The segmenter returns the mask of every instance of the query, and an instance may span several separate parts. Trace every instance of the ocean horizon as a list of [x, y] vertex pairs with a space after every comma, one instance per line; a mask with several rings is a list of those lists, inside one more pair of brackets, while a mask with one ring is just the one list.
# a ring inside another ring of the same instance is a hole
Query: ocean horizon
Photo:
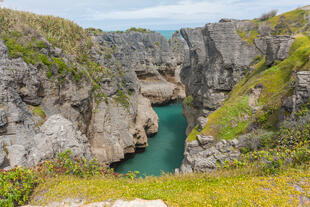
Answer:
[[162, 35], [167, 39], [169, 40], [174, 32], [178, 30], [155, 30], [155, 31], [160, 33]]

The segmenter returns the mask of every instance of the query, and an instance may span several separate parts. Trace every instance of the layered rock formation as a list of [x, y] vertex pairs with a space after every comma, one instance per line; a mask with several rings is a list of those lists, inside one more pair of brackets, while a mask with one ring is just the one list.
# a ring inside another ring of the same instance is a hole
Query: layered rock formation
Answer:
[[169, 41], [157, 32], [140, 32], [130, 31], [132, 32], [116, 33], [106, 33], [96, 36], [96, 41], [101, 45], [109, 48], [106, 52], [106, 56], [110, 58], [109, 62], [115, 62], [120, 66], [135, 71], [140, 82], [141, 86], [141, 94], [149, 99], [152, 104], [159, 105], [166, 104], [177, 99], [183, 99], [185, 95], [184, 88], [180, 80], [179, 75], [181, 69], [185, 58], [184, 56], [186, 48], [184, 40], [180, 38], [179, 32], [175, 32]]
[[[61, 151], [69, 149], [77, 155], [88, 157], [94, 156], [107, 163], [121, 161], [126, 153], [134, 153], [137, 147], [147, 147], [147, 136], [157, 133], [158, 119], [148, 100], [139, 95], [140, 85], [135, 73], [129, 69], [121, 68], [117, 70], [112, 68], [110, 72], [114, 78], [106, 77], [99, 81], [100, 89], [107, 98], [96, 97], [93, 88], [93, 83], [85, 76], [77, 83], [70, 75], [63, 83], [48, 77], [47, 72], [41, 69], [40, 63], [35, 65], [26, 63], [22, 58], [13, 59], [8, 56], [9, 52], [3, 41], [0, 41], [0, 72], [1, 76], [0, 85], [1, 90], [0, 99], [0, 168], [8, 168], [17, 165], [30, 166], [47, 159], [52, 159]], [[47, 41], [43, 39], [46, 45], [45, 50], [56, 58], [68, 59], [73, 58], [62, 53], [61, 49], [52, 47]], [[56, 55], [53, 51], [59, 51]], [[56, 71], [58, 66], [54, 65]], [[130, 95], [126, 94], [126, 89]], [[120, 81], [123, 85], [119, 86]]]
[[[197, 126], [196, 130], [202, 130], [208, 122], [208, 116], [220, 106], [228, 96], [234, 85], [240, 81], [246, 73], [253, 70], [252, 65], [257, 64], [256, 60], [266, 55], [266, 66], [272, 66], [277, 61], [281, 61], [285, 59], [289, 56], [289, 49], [294, 41], [294, 37], [286, 36], [265, 36], [262, 34], [255, 39], [250, 43], [241, 38], [240, 31], [245, 31], [249, 32], [255, 29], [255, 25], [250, 21], [240, 21], [227, 19], [213, 24], [208, 24], [204, 27], [193, 29], [182, 29], [181, 32], [189, 47], [190, 62], [184, 63], [184, 67], [181, 72], [182, 81], [185, 85], [186, 89], [186, 95], [192, 98], [192, 102], [184, 105], [183, 112], [188, 122], [187, 135], [191, 132], [193, 128]], [[181, 167], [181, 172], [204, 171], [210, 170], [216, 168], [216, 163], [221, 163], [238, 159], [240, 153], [238, 149], [245, 144], [248, 140], [244, 139], [235, 139], [231, 141], [219, 140], [218, 137], [199, 135], [196, 140], [186, 143], [183, 163]], [[255, 114], [260, 108], [256, 107], [258, 98], [262, 90], [261, 86], [258, 85], [252, 89], [252, 96], [250, 93], [250, 104]]]

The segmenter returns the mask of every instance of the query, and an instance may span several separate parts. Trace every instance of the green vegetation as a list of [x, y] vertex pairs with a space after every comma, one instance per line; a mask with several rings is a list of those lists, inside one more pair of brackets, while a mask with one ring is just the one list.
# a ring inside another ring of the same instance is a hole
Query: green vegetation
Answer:
[[161, 45], [159, 41], [155, 41], [157, 42], [154, 42], [154, 45], [158, 47], [162, 46]]
[[194, 105], [192, 105], [193, 103], [193, 97], [192, 96], [188, 96], [183, 100], [183, 104], [184, 104], [191, 107]]
[[2, 207], [6, 207], [19, 206], [25, 204], [29, 199], [35, 187], [38, 183], [39, 181], [38, 179], [32, 171], [31, 169], [17, 168], [14, 169], [9, 171], [4, 171], [0, 170], [0, 206]]
[[309, 11], [301, 9], [297, 9], [292, 11], [284, 13], [284, 14], [273, 17], [267, 20], [267, 21], [270, 25], [274, 31], [273, 34], [275, 35], [296, 34], [302, 32], [304, 32], [310, 29], [307, 25], [308, 25], [308, 21], [306, 17], [309, 15]]
[[299, 202], [298, 196], [306, 195], [306, 192], [300, 192], [294, 189], [293, 183], [297, 183], [301, 186], [306, 189], [308, 185], [309, 171], [305, 170], [293, 170], [274, 176], [261, 176], [255, 175], [255, 168], [249, 168], [243, 169], [239, 169], [218, 171], [217, 173], [180, 175], [164, 175], [160, 177], [148, 177], [144, 179], [112, 178], [93, 177], [88, 179], [69, 176], [60, 176], [48, 179], [35, 190], [34, 197], [32, 204], [40, 205], [48, 203], [52, 201], [61, 201], [67, 198], [77, 198], [86, 199], [87, 202], [94, 202], [106, 200], [127, 199], [129, 200], [137, 198], [148, 199], [161, 199], [169, 205], [174, 206], [250, 206], [254, 204], [260, 206], [297, 206]]
[[272, 35], [296, 35], [300, 33], [304, 34], [309, 35], [310, 30], [308, 17], [310, 16], [309, 11], [301, 8], [276, 16], [275, 15], [277, 12], [273, 11], [264, 15], [260, 18], [256, 19], [252, 21], [254, 28], [248, 31], [246, 28], [237, 28], [237, 32], [242, 39], [250, 44], [253, 44], [255, 39], [257, 39], [259, 35], [264, 35], [263, 33], [269, 30]]
[[[83, 73], [78, 71], [77, 67], [72, 63], [70, 67], [66, 64], [62, 58], [58, 58], [50, 57], [42, 53], [41, 53], [40, 49], [45, 48], [45, 43], [42, 41], [37, 41], [33, 39], [29, 40], [30, 41], [25, 41], [25, 37], [19, 32], [8, 32], [2, 36], [2, 37], [9, 51], [9, 58], [17, 58], [21, 57], [26, 63], [34, 65], [40, 64], [47, 70], [46, 73], [47, 78], [51, 79], [54, 75], [59, 81], [63, 80], [66, 75], [71, 75], [76, 79], [74, 80], [79, 80], [83, 75]], [[57, 67], [57, 74], [53, 74], [51, 70], [53, 66]]]
[[236, 135], [242, 134], [245, 130], [250, 122], [249, 118], [251, 115], [251, 108], [248, 104], [248, 96], [242, 96], [237, 98], [231, 102], [227, 102], [215, 112], [211, 114], [208, 118], [208, 122], [206, 126], [202, 131], [202, 134], [216, 136], [214, 137], [219, 137], [222, 139], [231, 139], [236, 137]]
[[144, 33], [148, 33], [152, 32], [148, 29], [142, 28], [138, 28], [132, 27], [128, 29], [127, 28], [126, 32], [131, 32], [131, 31]]
[[118, 90], [114, 98], [114, 99], [117, 103], [122, 105], [123, 107], [127, 108], [129, 107], [129, 103], [127, 95], [121, 90]]
[[27, 203], [34, 189], [39, 183], [43, 183], [47, 179], [57, 177], [63, 175], [70, 175], [82, 178], [88, 177], [88, 178], [96, 175], [100, 175], [108, 177], [119, 177], [120, 175], [113, 173], [113, 171], [108, 170], [106, 166], [94, 159], [88, 161], [84, 158], [77, 157], [73, 157], [71, 151], [66, 151], [59, 154], [56, 160], [51, 161], [47, 161], [40, 164], [34, 168], [30, 169], [24, 168], [16, 168], [8, 171], [0, 170], [0, 206], [3, 207], [19, 206]]
[[257, 30], [247, 31], [249, 32], [238, 30], [237, 31], [237, 32], [242, 39], [250, 44], [253, 44], [255, 39], [257, 39], [257, 38], [259, 34]]
[[197, 139], [197, 135], [201, 134], [200, 133], [198, 124], [191, 132], [188, 136], [187, 138], [187, 142], [189, 142], [193, 141]]
[[95, 28], [86, 28], [85, 30], [92, 35], [99, 35], [104, 34], [103, 30]]
[[46, 117], [46, 115], [43, 109], [39, 106], [31, 106], [31, 108], [35, 116], [38, 116], [42, 118], [40, 119], [45, 119]]

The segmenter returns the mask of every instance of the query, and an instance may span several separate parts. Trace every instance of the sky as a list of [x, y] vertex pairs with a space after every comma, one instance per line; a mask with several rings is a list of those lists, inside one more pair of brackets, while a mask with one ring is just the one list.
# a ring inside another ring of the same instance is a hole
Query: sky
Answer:
[[118, 30], [125, 30], [131, 27], [141, 27], [153, 30], [175, 30], [186, 27], [195, 27], [202, 26], [208, 23], [219, 21], [221, 18], [252, 19], [261, 16], [261, 14], [275, 9], [280, 13], [295, 9], [310, 4], [310, 0], [164, 0], [85, 0], [3, 0], [4, 7], [33, 12], [39, 14], [59, 16], [72, 20], [84, 28], [91, 27], [99, 28], [105, 31]]

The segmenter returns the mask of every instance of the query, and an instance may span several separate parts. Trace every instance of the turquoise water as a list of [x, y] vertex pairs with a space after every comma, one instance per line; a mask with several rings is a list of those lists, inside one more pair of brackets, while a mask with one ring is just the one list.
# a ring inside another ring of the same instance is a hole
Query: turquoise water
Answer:
[[117, 166], [116, 172], [125, 174], [129, 171], [139, 171], [141, 175], [148, 175], [159, 176], [163, 172], [174, 172], [174, 169], [180, 167], [183, 158], [185, 137], [186, 138], [185, 132], [187, 124], [185, 119], [182, 114], [182, 104], [173, 104], [168, 106], [158, 107], [153, 107], [159, 117], [159, 132], [153, 137], [149, 139], [149, 145], [143, 153], [138, 153], [135, 157], [124, 162], [118, 167]]
[[176, 30], [157, 30], [157, 32], [158, 32], [162, 35], [167, 39], [169, 40], [172, 35]]

